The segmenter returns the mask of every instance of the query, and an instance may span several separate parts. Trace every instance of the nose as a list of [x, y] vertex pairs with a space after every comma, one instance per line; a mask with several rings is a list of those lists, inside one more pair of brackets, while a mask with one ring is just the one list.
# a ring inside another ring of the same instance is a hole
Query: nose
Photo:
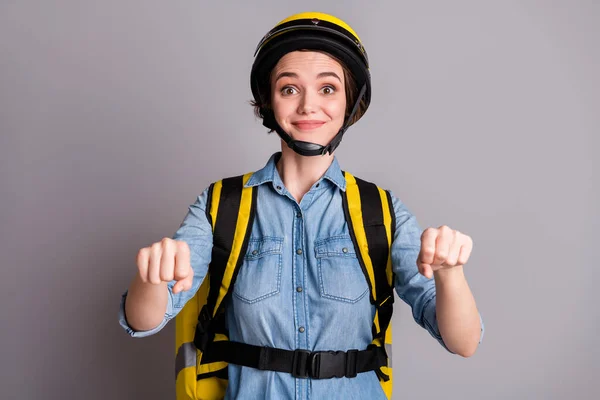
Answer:
[[297, 110], [299, 114], [307, 114], [314, 113], [318, 110], [319, 106], [318, 101], [318, 96], [308, 91], [304, 91], [300, 98], [298, 106], [298, 110]]

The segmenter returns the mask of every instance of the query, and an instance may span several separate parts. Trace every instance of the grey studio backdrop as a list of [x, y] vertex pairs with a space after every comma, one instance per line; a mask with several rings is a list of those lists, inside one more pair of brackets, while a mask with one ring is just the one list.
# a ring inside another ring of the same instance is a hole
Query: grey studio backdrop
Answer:
[[600, 3], [595, 1], [304, 1], [203, 2], [199, 1], [2, 1], [0, 5], [0, 239], [2, 308], [0, 394], [1, 399], [174, 399], [174, 323], [149, 339], [130, 339], [116, 322], [119, 300], [134, 273], [137, 250], [175, 232], [195, 198], [213, 180], [261, 168], [280, 143], [254, 117], [250, 107], [249, 72], [256, 44], [271, 26], [292, 13], [314, 9], [334, 14], [348, 21], [362, 37], [372, 62], [373, 102], [363, 120], [349, 130], [337, 154], [343, 168], [394, 191], [413, 212], [422, 227], [448, 225], [472, 236], [475, 248], [465, 270], [486, 325], [486, 337], [475, 355], [467, 359], [451, 355], [413, 321], [409, 307], [397, 299], [394, 321], [394, 399], [598, 399], [598, 304], [594, 286], [598, 281], [598, 134], [600, 126]]

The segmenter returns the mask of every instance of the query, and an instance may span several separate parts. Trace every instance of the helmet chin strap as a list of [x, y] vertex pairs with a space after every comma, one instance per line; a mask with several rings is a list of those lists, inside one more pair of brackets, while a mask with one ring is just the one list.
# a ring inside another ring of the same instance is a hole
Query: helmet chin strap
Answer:
[[292, 139], [290, 135], [284, 131], [275, 119], [272, 112], [266, 113], [265, 117], [263, 120], [263, 125], [276, 131], [280, 137], [287, 145], [291, 149], [298, 154], [305, 156], [315, 156], [324, 155], [328, 153], [331, 155], [341, 142], [343, 135], [350, 125], [350, 122], [357, 111], [361, 100], [363, 97], [367, 87], [365, 83], [361, 89], [353, 108], [347, 119], [334, 138], [325, 146], [315, 143], [297, 140]]

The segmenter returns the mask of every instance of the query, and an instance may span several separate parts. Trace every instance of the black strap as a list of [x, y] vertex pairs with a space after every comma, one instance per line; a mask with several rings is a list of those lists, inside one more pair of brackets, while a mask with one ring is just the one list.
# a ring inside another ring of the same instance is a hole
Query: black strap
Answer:
[[217, 217], [213, 234], [213, 246], [210, 267], [209, 265], [210, 277], [210, 287], [207, 302], [207, 306], [213, 315], [227, 263], [231, 252], [241, 200], [243, 185], [243, 176], [223, 179]]
[[[354, 177], [357, 184], [361, 201], [361, 209], [369, 253], [374, 273], [375, 286], [377, 298], [373, 297], [371, 289], [371, 302], [378, 308], [379, 318], [379, 332], [375, 332], [375, 325], [373, 325], [373, 337], [384, 336], [391, 320], [394, 300], [393, 287], [387, 281], [387, 263], [390, 249], [388, 245], [383, 216], [382, 204], [378, 187], [373, 183]], [[351, 237], [356, 248], [358, 249], [358, 245], [349, 211], [348, 199], [346, 193], [342, 191], [343, 206]], [[367, 281], [370, 281], [361, 253], [357, 252], [358, 259]], [[392, 226], [394, 223], [394, 214], [390, 196], [386, 193], [392, 216]]]
[[220, 194], [216, 221], [211, 220], [209, 210], [213, 201], [214, 183], [209, 188], [209, 201], [207, 205], [207, 215], [211, 224], [214, 224], [212, 253], [208, 276], [209, 282], [209, 291], [206, 303], [200, 312], [194, 338], [194, 344], [203, 353], [213, 340], [216, 332], [227, 335], [224, 318], [225, 308], [231, 293], [246, 251], [256, 211], [257, 187], [252, 187], [252, 200], [249, 220], [244, 239], [226, 296], [221, 303], [220, 309], [215, 312], [215, 308], [221, 287], [227, 264], [232, 250], [241, 203], [243, 187], [243, 175], [234, 177], [223, 179]]
[[243, 343], [227, 341], [218, 341], [212, 343], [203, 355], [201, 364], [223, 361], [230, 363], [254, 368], [262, 370], [268, 370], [289, 373], [298, 378], [327, 379], [335, 377], [355, 377], [359, 373], [378, 369], [382, 366], [387, 365], [387, 356], [383, 348], [371, 345], [367, 350], [331, 351], [318, 351], [312, 352], [300, 349], [296, 350], [288, 350], [276, 348], [256, 346]]
[[369, 256], [372, 263], [375, 276], [376, 289], [378, 296], [377, 300], [381, 302], [385, 300], [385, 296], [391, 294], [390, 286], [387, 281], [386, 269], [389, 253], [389, 249], [383, 215], [382, 205], [378, 187], [374, 184], [355, 177], [360, 195], [363, 220], [369, 252]]
[[[372, 332], [373, 338], [380, 338], [383, 344], [385, 334], [392, 319], [394, 298], [393, 293], [393, 276], [391, 286], [387, 278], [387, 266], [390, 249], [387, 239], [387, 235], [383, 215], [383, 206], [378, 186], [354, 176], [357, 186], [360, 199], [362, 217], [369, 254], [373, 268], [375, 287], [378, 298], [374, 298], [369, 276], [361, 253], [357, 251], [359, 262], [371, 289], [370, 301], [377, 307], [379, 326], [378, 331], [374, 322], [372, 326]], [[358, 251], [359, 247], [349, 209], [347, 192], [342, 192], [343, 207], [351, 238]], [[393, 239], [395, 222], [395, 216], [389, 192], [385, 191], [391, 216], [391, 233]], [[377, 368], [376, 372], [380, 380], [387, 381], [391, 378]]]

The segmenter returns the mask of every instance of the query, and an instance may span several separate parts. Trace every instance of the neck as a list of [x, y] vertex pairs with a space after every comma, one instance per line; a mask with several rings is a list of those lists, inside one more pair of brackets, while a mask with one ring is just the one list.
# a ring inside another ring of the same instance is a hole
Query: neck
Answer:
[[313, 156], [309, 157], [299, 155], [292, 150], [282, 141], [282, 155], [277, 164], [277, 170], [285, 186], [299, 204], [303, 197], [310, 189], [325, 173], [333, 161], [334, 155]]

